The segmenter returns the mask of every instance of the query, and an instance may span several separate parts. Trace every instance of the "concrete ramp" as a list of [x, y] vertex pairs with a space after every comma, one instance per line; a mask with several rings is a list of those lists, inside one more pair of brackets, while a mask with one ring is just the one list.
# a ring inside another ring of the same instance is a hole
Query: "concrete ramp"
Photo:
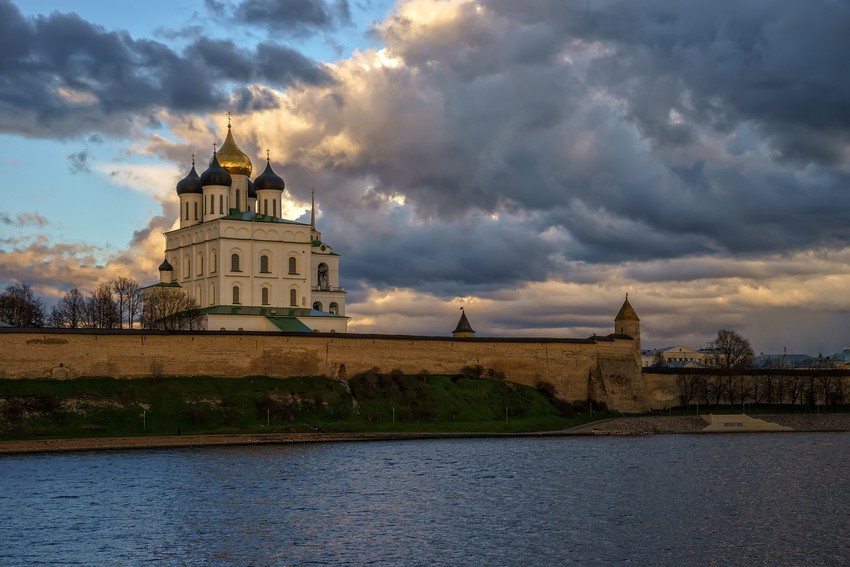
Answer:
[[758, 432], [781, 431], [793, 431], [792, 428], [769, 422], [751, 417], [745, 414], [735, 414], [731, 415], [704, 415], [700, 416], [709, 424], [701, 432]]

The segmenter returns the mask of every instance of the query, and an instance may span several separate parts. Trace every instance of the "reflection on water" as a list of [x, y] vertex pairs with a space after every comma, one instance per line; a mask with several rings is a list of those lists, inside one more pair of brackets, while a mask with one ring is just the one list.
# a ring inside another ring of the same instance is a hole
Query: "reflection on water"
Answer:
[[549, 565], [629, 562], [637, 565], [699, 563], [710, 565], [832, 565], [850, 562], [848, 464], [850, 433], [796, 433], [596, 438], [487, 439], [352, 443], [64, 454], [0, 457], [0, 564], [130, 565], [150, 561], [174, 565]]

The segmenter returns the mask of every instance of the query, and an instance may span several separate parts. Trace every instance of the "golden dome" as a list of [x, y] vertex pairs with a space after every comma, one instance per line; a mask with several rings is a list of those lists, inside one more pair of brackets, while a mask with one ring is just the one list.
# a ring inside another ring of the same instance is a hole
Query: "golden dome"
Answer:
[[217, 152], [217, 158], [219, 163], [225, 170], [231, 174], [240, 174], [250, 176], [252, 169], [252, 164], [248, 156], [242, 152], [236, 144], [233, 138], [230, 125], [228, 125], [228, 132], [224, 142]]

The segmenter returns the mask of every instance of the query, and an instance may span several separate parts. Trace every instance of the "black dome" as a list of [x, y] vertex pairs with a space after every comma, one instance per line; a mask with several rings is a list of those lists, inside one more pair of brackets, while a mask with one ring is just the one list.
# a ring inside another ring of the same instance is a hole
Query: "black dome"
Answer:
[[267, 165], [262, 174], [255, 178], [254, 183], [256, 190], [278, 190], [283, 191], [285, 187], [285, 183], [283, 179], [275, 173], [272, 169], [269, 161], [267, 161]]
[[219, 163], [215, 154], [214, 155], [210, 167], [201, 175], [200, 179], [202, 187], [214, 185], [225, 186], [230, 187], [232, 183], [232, 177]]
[[257, 197], [256, 188], [254, 182], [249, 179], [248, 182], [248, 197], [249, 199], [253, 198], [256, 199]]
[[173, 268], [166, 258], [161, 264], [159, 267], [159, 271], [173, 271]]
[[202, 188], [201, 179], [198, 175], [193, 164], [191, 171], [180, 181], [176, 184], [176, 191], [178, 195], [189, 194], [202, 194]]

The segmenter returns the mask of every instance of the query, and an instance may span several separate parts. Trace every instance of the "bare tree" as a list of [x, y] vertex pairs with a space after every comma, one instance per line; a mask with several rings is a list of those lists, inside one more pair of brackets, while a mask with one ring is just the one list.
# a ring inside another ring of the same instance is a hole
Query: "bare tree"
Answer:
[[124, 276], [120, 276], [110, 282], [113, 291], [118, 305], [118, 309], [121, 316], [121, 321], [118, 326], [123, 326], [123, 321], [126, 320], [128, 324], [128, 328], [132, 328], [136, 315], [138, 315], [141, 302], [141, 290], [138, 284], [135, 280]]
[[90, 297], [86, 299], [85, 318], [86, 326], [94, 328], [107, 329], [119, 327], [121, 318], [117, 303], [114, 296], [112, 286], [109, 282], [102, 282], [92, 291]]
[[203, 328], [204, 318], [195, 299], [190, 297], [182, 288], [153, 286], [144, 290], [140, 321], [142, 328], [165, 330], [194, 330]]
[[82, 325], [84, 319], [86, 299], [76, 287], [66, 293], [52, 309], [50, 316], [50, 322], [51, 326], [58, 327], [77, 328]]
[[708, 345], [713, 354], [708, 358], [712, 366], [728, 370], [735, 369], [752, 367], [754, 355], [754, 352], [750, 344], [749, 340], [744, 337], [734, 330], [720, 329], [715, 340], [711, 341]]
[[15, 327], [41, 327], [44, 323], [44, 308], [40, 299], [36, 297], [28, 284], [11, 284], [0, 295], [0, 319]]

